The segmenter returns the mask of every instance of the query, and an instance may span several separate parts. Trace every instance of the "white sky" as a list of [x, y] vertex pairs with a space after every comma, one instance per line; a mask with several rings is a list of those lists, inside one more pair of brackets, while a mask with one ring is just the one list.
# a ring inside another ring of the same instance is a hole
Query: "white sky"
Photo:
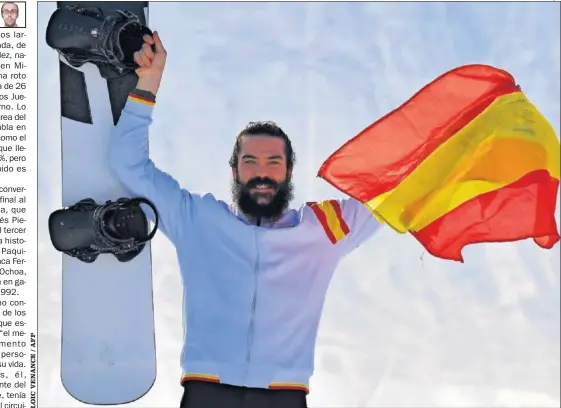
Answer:
[[[448, 69], [467, 63], [487, 63], [509, 71], [560, 134], [560, 3], [216, 3], [150, 3], [150, 27], [159, 31], [168, 51], [168, 62], [151, 130], [150, 147], [154, 162], [196, 192], [209, 191], [227, 201], [231, 174], [227, 164], [236, 132], [250, 120], [273, 119], [291, 136], [298, 156], [295, 207], [306, 201], [340, 195], [315, 175], [324, 158], [357, 132], [407, 99], [422, 86]], [[318, 339], [310, 407], [437, 406], [560, 406], [560, 248], [544, 251], [531, 241], [466, 248], [464, 265], [432, 259], [413, 238], [385, 229], [342, 263], [331, 284]], [[45, 223], [50, 212], [61, 206], [59, 106], [51, 102], [58, 91], [58, 56], [44, 44], [45, 26], [56, 3], [38, 3], [39, 60], [39, 219], [44, 221], [39, 231], [40, 389], [41, 407], [82, 407], [63, 390], [60, 380], [60, 254], [51, 249]], [[153, 242], [158, 379], [150, 392], [131, 407], [177, 407], [181, 398], [179, 356], [181, 348], [181, 285], [174, 249], [160, 233]]]

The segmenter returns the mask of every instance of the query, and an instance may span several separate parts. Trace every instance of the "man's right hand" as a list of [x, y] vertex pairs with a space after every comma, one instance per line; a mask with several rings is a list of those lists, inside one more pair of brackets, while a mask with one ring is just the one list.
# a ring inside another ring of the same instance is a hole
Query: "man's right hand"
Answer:
[[[158, 33], [154, 31], [153, 36], [146, 35], [143, 37], [145, 42], [140, 50], [134, 53], [134, 61], [140, 66], [136, 71], [139, 78], [136, 88], [142, 90], [148, 91], [156, 95], [160, 85], [166, 61], [167, 54], [164, 48]], [[153, 51], [152, 46], [154, 46], [155, 51]]]

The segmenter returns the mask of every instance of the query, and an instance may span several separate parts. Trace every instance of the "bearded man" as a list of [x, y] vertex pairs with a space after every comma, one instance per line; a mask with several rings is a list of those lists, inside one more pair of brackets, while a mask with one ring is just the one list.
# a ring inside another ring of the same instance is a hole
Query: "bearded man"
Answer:
[[305, 408], [310, 378], [313, 372], [315, 343], [326, 291], [338, 262], [373, 234], [380, 225], [363, 204], [351, 198], [308, 203], [297, 209], [288, 208], [293, 197], [292, 174], [296, 158], [289, 138], [274, 122], [252, 122], [238, 134], [230, 163], [233, 179], [233, 203], [229, 205], [210, 194], [200, 195], [181, 187], [173, 177], [157, 168], [148, 153], [148, 131], [167, 56], [159, 35], [156, 31], [152, 36], [144, 36], [144, 47], [133, 56], [139, 65], [137, 86], [129, 96], [113, 135], [110, 156], [111, 170], [133, 194], [150, 199], [158, 210], [162, 232], [175, 245], [184, 288], [184, 345], [181, 357], [183, 395], [180, 408]]

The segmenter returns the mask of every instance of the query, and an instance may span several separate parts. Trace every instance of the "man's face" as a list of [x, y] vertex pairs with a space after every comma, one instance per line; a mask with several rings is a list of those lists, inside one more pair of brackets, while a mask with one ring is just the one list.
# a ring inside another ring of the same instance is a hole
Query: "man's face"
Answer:
[[250, 136], [242, 136], [241, 141], [237, 169], [233, 169], [233, 191], [234, 199], [244, 213], [254, 217], [262, 217], [273, 219], [281, 215], [288, 205], [292, 197], [291, 173], [287, 171], [287, 160], [285, 152], [285, 141], [277, 137], [252, 135]]
[[18, 10], [17, 6], [14, 4], [5, 4], [3, 7], [2, 16], [6, 26], [14, 26], [16, 22]]

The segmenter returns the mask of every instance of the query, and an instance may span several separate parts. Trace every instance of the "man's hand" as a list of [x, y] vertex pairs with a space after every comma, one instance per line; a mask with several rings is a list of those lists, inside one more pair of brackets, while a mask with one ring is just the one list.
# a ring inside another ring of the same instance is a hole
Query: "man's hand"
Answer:
[[[146, 35], [143, 37], [145, 42], [140, 50], [134, 53], [134, 60], [141, 67], [136, 70], [136, 72], [139, 78], [137, 85], [138, 89], [151, 92], [156, 95], [160, 85], [165, 65], [167, 54], [164, 48], [158, 33], [154, 31], [153, 36]], [[155, 51], [153, 51], [152, 46], [154, 46]]]

